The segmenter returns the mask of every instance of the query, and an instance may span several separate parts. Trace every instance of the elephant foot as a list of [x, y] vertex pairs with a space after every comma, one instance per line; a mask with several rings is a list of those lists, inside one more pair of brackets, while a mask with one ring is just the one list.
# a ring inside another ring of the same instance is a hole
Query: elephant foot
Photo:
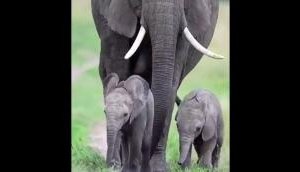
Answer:
[[[143, 172], [152, 172], [150, 164], [146, 164], [148, 165], [142, 165], [141, 170]], [[149, 163], [149, 162], [148, 161], [148, 163]]]
[[214, 162], [212, 165], [213, 168], [218, 168], [218, 162]]
[[151, 168], [141, 168], [141, 172], [152, 172]]
[[200, 163], [200, 166], [204, 168], [211, 169], [213, 168], [212, 164], [208, 163]]
[[114, 161], [112, 161], [108, 164], [108, 168], [109, 167], [115, 170], [120, 170], [122, 168], [121, 163], [121, 162], [113, 160]]
[[189, 169], [190, 168], [190, 164], [185, 164], [185, 163], [181, 165], [180, 166], [182, 170]]
[[121, 172], [137, 172], [142, 171], [140, 169], [136, 168], [126, 168], [126, 167], [122, 169]]
[[164, 153], [156, 154], [154, 153], [152, 157], [150, 162], [151, 166], [153, 172], [170, 172], [169, 168], [164, 155], [165, 155]]

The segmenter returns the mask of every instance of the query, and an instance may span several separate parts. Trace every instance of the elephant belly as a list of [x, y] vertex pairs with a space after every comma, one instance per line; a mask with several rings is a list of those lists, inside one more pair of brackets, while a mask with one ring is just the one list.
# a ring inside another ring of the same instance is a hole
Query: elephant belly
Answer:
[[152, 69], [152, 49], [150, 41], [150, 39], [147, 34], [146, 37], [143, 41], [141, 46], [131, 60], [131, 65], [130, 63], [131, 69], [131, 73], [134, 74], [138, 75], [145, 79], [149, 84], [151, 87]]
[[150, 63], [149, 60], [147, 60], [147, 58], [150, 58], [150, 60], [151, 61], [151, 58], [151, 57], [147, 57], [148, 56], [142, 55], [144, 56], [140, 56], [137, 60], [133, 69], [134, 69], [133, 73], [141, 76], [146, 79], [148, 82], [149, 80], [147, 79], [151, 79], [149, 78], [151, 75], [152, 67], [151, 62]]

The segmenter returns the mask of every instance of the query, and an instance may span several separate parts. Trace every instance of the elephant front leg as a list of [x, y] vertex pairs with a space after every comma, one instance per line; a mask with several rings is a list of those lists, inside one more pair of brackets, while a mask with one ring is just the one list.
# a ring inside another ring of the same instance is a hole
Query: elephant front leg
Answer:
[[216, 146], [212, 154], [212, 162], [213, 168], [217, 168], [219, 163], [220, 154], [221, 150], [221, 146], [217, 145]]
[[[141, 167], [142, 155], [142, 141], [144, 130], [143, 130], [136, 128], [132, 128], [132, 132], [128, 138], [129, 154], [128, 159], [122, 170], [122, 172], [139, 172]], [[136, 121], [134, 122], [139, 122], [137, 121]]]
[[142, 167], [141, 171], [146, 172], [151, 172], [150, 160], [151, 144], [151, 134], [146, 134], [144, 137], [142, 147]]
[[195, 139], [193, 144], [198, 157], [197, 163], [200, 163], [200, 160], [202, 155], [201, 151], [201, 147], [203, 143], [202, 136], [201, 135], [197, 137], [195, 138], [197, 139]]
[[203, 167], [208, 168], [212, 168], [212, 154], [216, 144], [216, 139], [212, 139], [208, 141], [203, 143], [200, 149], [201, 154], [202, 152], [202, 157], [200, 161], [200, 165]]
[[121, 156], [122, 154], [121, 158], [122, 166], [123, 166], [127, 163], [128, 163], [129, 156], [129, 152], [128, 139], [126, 135], [123, 135], [123, 137], [121, 145], [121, 152], [122, 152]]
[[137, 139], [133, 139], [136, 141], [129, 141], [129, 145], [128, 143], [129, 149], [129, 154], [128, 159], [124, 165], [122, 169], [122, 172], [139, 172], [141, 167], [141, 161], [142, 157], [141, 150], [141, 143]]

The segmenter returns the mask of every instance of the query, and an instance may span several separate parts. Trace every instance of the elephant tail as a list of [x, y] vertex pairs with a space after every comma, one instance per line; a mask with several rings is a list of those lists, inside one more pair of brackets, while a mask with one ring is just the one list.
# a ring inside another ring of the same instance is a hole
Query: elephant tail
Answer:
[[181, 101], [181, 100], [178, 96], [177, 94], [176, 97], [175, 101], [178, 107], [180, 105]]

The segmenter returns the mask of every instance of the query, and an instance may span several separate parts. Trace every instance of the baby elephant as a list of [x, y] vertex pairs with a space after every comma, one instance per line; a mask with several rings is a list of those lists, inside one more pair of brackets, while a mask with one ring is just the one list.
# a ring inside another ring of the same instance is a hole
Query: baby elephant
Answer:
[[108, 147], [107, 154], [107, 162], [110, 166], [119, 160], [115, 159], [116, 151], [119, 151], [120, 145], [122, 150], [121, 156], [122, 166], [122, 171], [127, 172], [150, 171], [149, 160], [150, 162], [150, 155], [152, 131], [154, 112], [154, 103], [153, 96], [148, 84], [144, 79], [137, 75], [132, 75], [125, 81], [119, 82], [119, 78], [117, 74], [111, 72], [104, 81], [105, 89], [104, 88], [105, 97], [105, 111], [107, 123], [107, 143]]
[[191, 158], [192, 142], [198, 155], [198, 163], [204, 167], [208, 168], [217, 167], [221, 149], [223, 141], [223, 121], [221, 108], [220, 104], [215, 95], [206, 90], [196, 90], [189, 93], [180, 104], [175, 118], [177, 122], [177, 128], [179, 133], [180, 141], [180, 159], [178, 163], [183, 168], [189, 167], [191, 162]]

